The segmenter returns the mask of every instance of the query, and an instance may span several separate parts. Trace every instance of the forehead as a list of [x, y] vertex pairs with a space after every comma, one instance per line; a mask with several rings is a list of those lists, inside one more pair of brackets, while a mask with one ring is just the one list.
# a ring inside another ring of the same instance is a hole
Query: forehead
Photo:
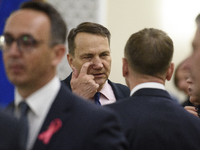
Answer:
[[102, 35], [93, 34], [84, 32], [81, 32], [77, 34], [74, 41], [75, 43], [75, 50], [76, 48], [75, 52], [77, 50], [81, 50], [94, 51], [101, 50], [106, 51], [110, 51], [110, 49], [108, 39], [107, 37], [103, 37]]
[[13, 35], [14, 36], [19, 36], [22, 34], [28, 34], [35, 35], [39, 34], [40, 35], [48, 33], [50, 30], [50, 21], [46, 14], [45, 14], [42, 12], [29, 9], [25, 9], [14, 12], [12, 15], [11, 13], [11, 15], [6, 22], [4, 30], [4, 33], [9, 33]]

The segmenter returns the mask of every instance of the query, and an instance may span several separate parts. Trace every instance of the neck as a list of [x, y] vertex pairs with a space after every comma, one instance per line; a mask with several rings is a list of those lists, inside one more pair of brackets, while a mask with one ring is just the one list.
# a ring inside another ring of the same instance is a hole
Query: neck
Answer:
[[132, 89], [136, 86], [142, 83], [150, 82], [154, 82], [159, 83], [165, 85], [165, 81], [164, 78], [160, 77], [145, 75], [141, 75], [137, 76], [136, 74], [136, 76], [132, 76], [128, 79], [127, 80], [129, 84], [129, 88]]
[[44, 80], [39, 80], [35, 82], [31, 82], [31, 83], [29, 82], [28, 84], [18, 85], [17, 84], [16, 88], [21, 96], [24, 98], [26, 98], [41, 88], [51, 81], [54, 77], [56, 75], [52, 76], [54, 75], [50, 76]]

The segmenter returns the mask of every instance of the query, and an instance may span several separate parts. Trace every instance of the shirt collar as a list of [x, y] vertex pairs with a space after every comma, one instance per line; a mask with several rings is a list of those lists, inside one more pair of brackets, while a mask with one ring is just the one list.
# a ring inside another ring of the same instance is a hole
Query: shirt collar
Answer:
[[113, 96], [111, 92], [109, 92], [113, 90], [112, 89], [109, 83], [108, 84], [108, 80], [107, 80], [104, 85], [103, 87], [99, 92], [108, 100]]
[[165, 90], [165, 88], [163, 84], [155, 82], [145, 82], [147, 83], [142, 83], [134, 87], [131, 91], [130, 96], [131, 96], [138, 90], [144, 88], [153, 88]]
[[[30, 95], [30, 96], [26, 98], [26, 102], [34, 114], [38, 116], [43, 113], [44, 107], [50, 107], [58, 92], [61, 86], [61, 84], [59, 79], [56, 75], [51, 81], [41, 88], [35, 92]], [[17, 107], [20, 102], [24, 100], [24, 98], [20, 95], [16, 89], [15, 90], [15, 107]]]

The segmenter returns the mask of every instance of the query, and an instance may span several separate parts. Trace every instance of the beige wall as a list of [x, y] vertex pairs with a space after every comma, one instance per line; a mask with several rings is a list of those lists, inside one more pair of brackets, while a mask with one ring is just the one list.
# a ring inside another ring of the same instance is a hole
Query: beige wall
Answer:
[[[173, 61], [177, 64], [189, 55], [191, 50], [191, 42], [195, 30], [195, 26], [194, 19], [200, 11], [200, 9], [196, 6], [200, 6], [198, 0], [185, 1], [181, 0], [176, 0], [174, 3], [174, 0], [112, 0], [108, 0], [105, 7], [106, 11], [105, 18], [105, 25], [111, 32], [111, 46], [112, 64], [112, 68], [110, 78], [112, 81], [121, 83], [125, 84], [124, 78], [122, 76], [122, 61], [124, 45], [131, 34], [140, 30], [144, 28], [149, 28], [151, 27], [160, 29], [166, 31], [171, 38], [174, 42], [175, 49]], [[169, 92], [174, 94], [178, 96], [182, 100], [184, 99], [184, 95], [182, 94], [174, 87], [173, 80], [166, 83], [166, 87]]]

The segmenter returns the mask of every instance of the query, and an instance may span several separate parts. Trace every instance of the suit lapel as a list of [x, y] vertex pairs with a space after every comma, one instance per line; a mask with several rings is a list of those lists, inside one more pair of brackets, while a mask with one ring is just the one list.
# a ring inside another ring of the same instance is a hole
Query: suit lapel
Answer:
[[116, 100], [119, 100], [125, 98], [124, 95], [124, 93], [123, 95], [120, 89], [119, 91], [119, 88], [112, 82], [108, 79], [108, 82], [112, 88], [113, 91], [115, 96]]
[[[66, 87], [65, 89], [61, 83], [61, 88], [49, 111], [46, 118], [45, 119], [39, 134], [40, 134], [47, 130], [49, 126], [53, 120], [58, 119], [62, 121], [62, 124], [66, 118], [67, 116], [66, 110], [71, 107], [70, 106], [69, 101], [67, 101], [67, 92]], [[32, 150], [41, 150], [50, 149], [47, 147], [51, 147], [52, 140], [53, 142], [59, 134], [60, 133], [59, 131], [62, 130], [62, 127], [57, 131], [59, 132], [54, 133], [50, 140], [49, 144], [44, 144], [42, 140], [40, 140], [37, 138]], [[61, 125], [63, 126], [64, 124]], [[65, 113], [66, 115], [64, 115]]]
[[5, 109], [5, 111], [9, 113], [14, 114], [14, 108], [15, 110], [14, 102], [11, 102]]
[[68, 85], [67, 86], [71, 91], [71, 87], [70, 83], [72, 75], [72, 72], [66, 79], [61, 82], [66, 84], [64, 85]]

